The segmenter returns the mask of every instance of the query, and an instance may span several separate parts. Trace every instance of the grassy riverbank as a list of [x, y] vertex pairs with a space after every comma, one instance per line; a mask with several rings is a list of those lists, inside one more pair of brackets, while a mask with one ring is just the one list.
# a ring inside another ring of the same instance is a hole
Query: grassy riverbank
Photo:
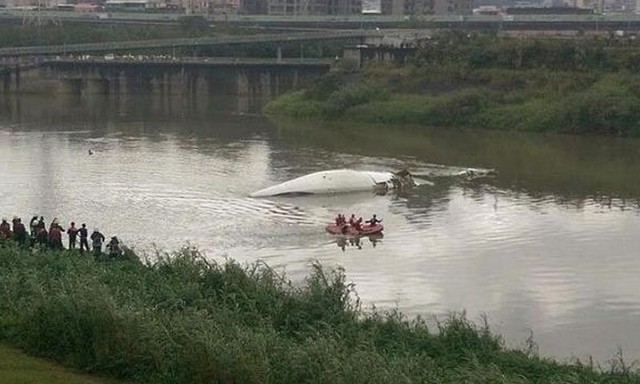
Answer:
[[343, 120], [373, 123], [412, 124], [434, 126], [573, 133], [587, 133], [629, 136], [640, 136], [640, 77], [637, 66], [637, 42], [605, 39], [551, 40], [519, 40], [502, 38], [474, 37], [447, 34], [434, 39], [421, 47], [412, 63], [405, 66], [369, 66], [361, 73], [334, 72], [319, 80], [309, 89], [288, 94], [265, 106], [266, 114], [289, 116], [302, 119]]
[[58, 365], [46, 360], [28, 356], [22, 352], [13, 348], [0, 344], [0, 384], [104, 384], [113, 384], [117, 383], [116, 381], [93, 377], [72, 372], [67, 369], [62, 368]]
[[507, 350], [500, 339], [484, 327], [477, 327], [458, 315], [450, 318], [431, 330], [422, 321], [408, 319], [397, 313], [381, 314], [365, 312], [351, 299], [353, 287], [346, 283], [342, 271], [328, 271], [315, 264], [304, 284], [295, 287], [266, 266], [258, 264], [244, 268], [231, 261], [220, 263], [205, 260], [196, 250], [186, 249], [171, 255], [160, 255], [156, 262], [145, 264], [130, 262], [98, 262], [76, 253], [56, 252], [33, 253], [13, 247], [0, 247], [0, 338], [33, 354], [54, 359], [74, 368], [140, 383], [381, 383], [416, 382], [447, 383], [579, 383], [636, 383], [640, 377], [621, 364], [602, 374], [587, 366], [560, 364], [526, 352]]

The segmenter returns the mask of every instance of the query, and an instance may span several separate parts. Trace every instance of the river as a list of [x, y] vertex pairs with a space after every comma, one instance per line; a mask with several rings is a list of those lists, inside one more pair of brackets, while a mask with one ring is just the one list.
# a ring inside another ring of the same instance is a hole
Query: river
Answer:
[[[541, 354], [565, 360], [590, 356], [605, 364], [621, 347], [627, 360], [640, 359], [640, 290], [637, 275], [640, 269], [640, 140], [629, 139], [454, 130], [270, 121], [252, 112], [257, 109], [236, 98], [222, 96], [204, 106], [142, 97], [119, 101], [57, 97], [20, 96], [0, 100], [0, 214], [10, 218], [16, 213], [26, 220], [36, 214], [65, 223], [74, 220], [118, 237], [140, 251], [171, 250], [192, 243], [214, 259], [229, 257], [246, 263], [261, 259], [296, 280], [305, 275], [314, 259], [327, 266], [343, 266], [366, 307], [394, 308], [430, 319], [463, 310], [476, 322], [485, 313], [493, 330], [504, 335], [509, 346], [523, 347], [531, 331]], [[249, 192], [315, 171], [344, 167], [368, 170], [393, 170], [406, 167], [434, 184], [417, 188], [404, 196], [375, 196], [369, 193], [314, 197], [248, 199]], [[382, 239], [364, 239], [358, 244], [342, 243], [324, 232], [323, 226], [339, 212], [367, 217], [374, 213], [383, 218], [386, 230]], [[496, 168], [498, 177], [469, 180], [454, 175], [465, 167]]]

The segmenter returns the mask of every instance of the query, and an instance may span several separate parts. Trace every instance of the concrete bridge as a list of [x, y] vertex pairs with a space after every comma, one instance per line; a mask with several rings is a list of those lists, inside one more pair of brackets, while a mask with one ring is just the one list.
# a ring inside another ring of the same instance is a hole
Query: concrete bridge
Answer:
[[26, 67], [6, 67], [4, 71], [0, 69], [2, 83], [0, 94], [22, 94], [27, 93], [60, 94], [87, 96], [94, 94], [114, 96], [116, 97], [135, 94], [163, 96], [178, 95], [195, 100], [202, 100], [222, 94], [230, 94], [269, 99], [284, 92], [302, 87], [318, 76], [329, 71], [333, 60], [317, 59], [249, 59], [223, 58], [183, 58], [130, 56], [110, 58], [111, 59], [86, 57], [83, 59], [73, 58], [64, 58], [46, 61]]
[[[36, 47], [17, 47], [0, 49], [0, 75], [3, 93], [41, 92], [33, 87], [37, 84], [52, 92], [75, 93], [98, 92], [108, 94], [120, 92], [124, 89], [133, 92], [173, 92], [177, 89], [186, 94], [202, 93], [202, 81], [206, 81], [209, 91], [211, 82], [222, 81], [216, 74], [223, 73], [225, 78], [235, 79], [237, 92], [243, 93], [250, 92], [252, 88], [270, 89], [273, 95], [279, 94], [282, 89], [290, 89], [298, 87], [300, 83], [329, 71], [333, 60], [321, 59], [283, 59], [279, 46], [274, 59], [254, 58], [177, 58], [171, 55], [150, 55], [132, 54], [115, 56], [113, 52], [125, 52], [129, 50], [147, 50], [155, 48], [208, 46], [227, 44], [242, 44], [266, 42], [282, 42], [345, 39], [343, 40], [360, 42], [353, 47], [381, 47], [377, 50], [368, 50], [364, 57], [362, 50], [349, 54], [349, 49], [345, 50], [344, 60], [355, 69], [365, 60], [406, 62], [413, 52], [407, 48], [395, 49], [431, 35], [434, 31], [426, 30], [359, 30], [355, 31], [333, 31], [280, 34], [151, 40]], [[166, 90], [165, 84], [172, 88]]]

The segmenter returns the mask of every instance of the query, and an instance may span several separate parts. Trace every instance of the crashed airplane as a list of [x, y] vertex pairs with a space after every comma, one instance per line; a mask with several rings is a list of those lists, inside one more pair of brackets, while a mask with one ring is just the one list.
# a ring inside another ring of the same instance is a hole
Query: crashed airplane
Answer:
[[383, 172], [361, 171], [346, 169], [339, 169], [316, 172], [270, 187], [251, 193], [249, 197], [263, 197], [289, 195], [320, 194], [328, 194], [363, 191], [385, 192], [390, 189], [398, 190], [411, 187], [416, 185], [410, 173], [405, 170], [394, 173], [390, 172]]

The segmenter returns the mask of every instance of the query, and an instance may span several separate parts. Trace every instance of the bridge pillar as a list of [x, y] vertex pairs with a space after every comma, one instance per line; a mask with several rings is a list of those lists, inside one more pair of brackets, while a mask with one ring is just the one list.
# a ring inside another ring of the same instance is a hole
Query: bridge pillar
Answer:
[[272, 95], [271, 88], [271, 73], [269, 72], [264, 72], [260, 73], [260, 94], [265, 100], [269, 100], [270, 99]]
[[83, 88], [84, 88], [83, 84], [83, 80], [78, 78], [66, 78], [62, 80], [62, 91], [64, 94], [68, 94], [77, 96], [81, 96]]
[[238, 71], [237, 78], [237, 94], [243, 96], [250, 94], [249, 93], [249, 79], [247, 74], [245, 71], [241, 70], [242, 71]]
[[86, 79], [86, 86], [84, 90], [86, 94], [103, 95], [108, 95], [110, 90], [110, 82], [106, 79], [92, 79]]
[[15, 68], [15, 88], [16, 92], [19, 92], [20, 90], [20, 69], [19, 65], [16, 65]]
[[281, 77], [280, 73], [275, 73], [274, 76], [274, 80], [273, 95], [277, 96], [280, 95], [280, 77]]
[[344, 48], [342, 57], [343, 56], [342, 60], [346, 63], [353, 69], [360, 69], [362, 66], [362, 51], [358, 48]]
[[168, 97], [170, 98], [173, 92], [172, 85], [172, 73], [168, 71], [164, 73], [163, 78], [163, 84], [162, 88]]
[[198, 75], [192, 70], [187, 71], [188, 96], [192, 101], [197, 99], [198, 81]]
[[200, 110], [206, 109], [208, 100], [207, 96], [208, 92], [208, 84], [205, 71], [198, 69], [194, 75], [194, 90], [192, 94], [194, 99], [193, 102], [196, 108]]
[[11, 73], [8, 71], [7, 71], [3, 73], [3, 91], [5, 94], [9, 92], [10, 88], [11, 78]]
[[108, 93], [116, 97], [119, 97], [121, 92], [124, 88], [124, 81], [122, 72], [118, 69], [109, 69], [105, 76], [108, 82]]

